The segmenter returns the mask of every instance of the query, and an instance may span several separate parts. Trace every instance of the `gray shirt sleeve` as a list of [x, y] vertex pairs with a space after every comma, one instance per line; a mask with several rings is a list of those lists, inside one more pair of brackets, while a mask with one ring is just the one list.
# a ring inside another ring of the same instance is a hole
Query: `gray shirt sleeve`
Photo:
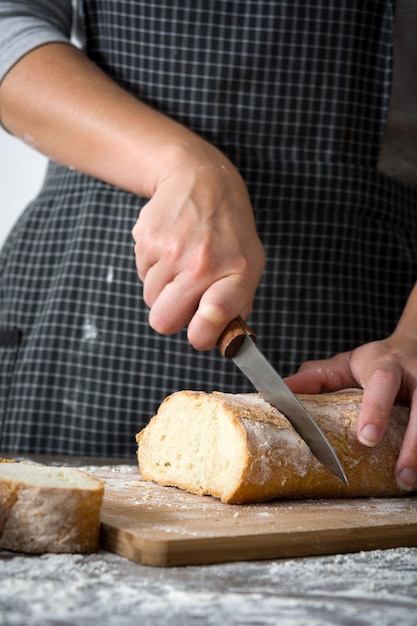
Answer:
[[70, 42], [73, 18], [73, 9], [71, 0], [1, 0], [0, 5], [0, 82], [12, 66], [26, 54], [35, 48], [46, 43], [55, 42]]

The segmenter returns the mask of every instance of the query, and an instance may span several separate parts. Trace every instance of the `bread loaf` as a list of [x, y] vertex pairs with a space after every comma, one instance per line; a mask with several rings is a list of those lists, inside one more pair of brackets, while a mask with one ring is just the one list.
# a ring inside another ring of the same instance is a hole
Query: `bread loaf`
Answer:
[[29, 553], [60, 552], [90, 552], [96, 550], [98, 545], [100, 522], [100, 512], [105, 483], [81, 470], [67, 467], [53, 467], [25, 462], [2, 461], [0, 465], [0, 548]]
[[396, 404], [393, 410], [388, 431], [382, 442], [374, 448], [367, 448], [356, 442], [356, 427], [362, 396], [359, 390], [346, 391], [316, 395], [298, 395], [301, 401], [327, 437], [339, 457], [349, 482], [347, 487], [319, 462], [285, 417], [257, 394], [232, 394], [180, 391], [168, 397], [161, 405], [157, 414], [136, 437], [138, 444], [138, 461], [142, 477], [163, 485], [179, 487], [199, 495], [209, 494], [229, 503], [252, 503], [278, 498], [319, 498], [397, 496], [402, 494], [394, 479], [394, 469], [409, 416], [407, 407]]

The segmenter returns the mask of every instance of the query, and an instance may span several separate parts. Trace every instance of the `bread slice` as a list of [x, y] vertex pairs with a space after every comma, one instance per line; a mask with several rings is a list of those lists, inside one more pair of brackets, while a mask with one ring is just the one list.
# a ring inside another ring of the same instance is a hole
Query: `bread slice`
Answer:
[[71, 552], [78, 553], [95, 551], [98, 545], [100, 522], [100, 512], [104, 489], [104, 483], [98, 479], [79, 469], [66, 467], [55, 467], [25, 462], [2, 461], [0, 465], [0, 548], [15, 551], [31, 553], [42, 553], [46, 552], [61, 553]]
[[319, 462], [285, 417], [257, 394], [233, 394], [180, 391], [167, 398], [149, 423], [136, 437], [138, 444], [138, 462], [143, 478], [163, 485], [179, 487], [199, 495], [209, 494], [229, 503], [252, 503], [278, 498], [319, 498], [397, 496], [402, 494], [394, 479], [394, 469], [409, 416], [409, 408], [397, 404], [393, 410], [388, 431], [382, 442], [376, 448], [367, 448], [360, 445], [356, 438], [356, 426], [363, 393], [357, 389], [342, 392], [298, 396], [329, 440], [339, 457], [349, 482], [347, 487]]

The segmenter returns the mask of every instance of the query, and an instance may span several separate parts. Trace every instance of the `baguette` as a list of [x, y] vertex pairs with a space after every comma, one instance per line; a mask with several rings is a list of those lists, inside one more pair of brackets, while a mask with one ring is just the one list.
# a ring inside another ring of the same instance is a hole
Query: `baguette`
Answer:
[[77, 553], [92, 552], [98, 548], [100, 521], [100, 512], [104, 489], [104, 483], [98, 479], [79, 469], [64, 467], [54, 467], [26, 462], [3, 461], [0, 464], [0, 548], [15, 551], [31, 553]]
[[402, 405], [394, 405], [388, 431], [382, 442], [374, 448], [367, 448], [359, 444], [356, 438], [356, 425], [362, 398], [361, 390], [346, 391], [314, 395], [298, 395], [300, 400], [327, 437], [337, 454], [349, 481], [348, 487], [338, 479], [315, 458], [306, 444], [283, 415], [269, 404], [258, 394], [233, 394], [180, 391], [166, 398], [151, 421], [136, 437], [138, 445], [137, 458], [142, 477], [162, 485], [178, 487], [199, 495], [212, 495], [227, 503], [253, 503], [279, 498], [332, 498], [397, 496], [405, 494], [397, 486], [394, 475], [394, 469], [409, 416], [409, 409]]

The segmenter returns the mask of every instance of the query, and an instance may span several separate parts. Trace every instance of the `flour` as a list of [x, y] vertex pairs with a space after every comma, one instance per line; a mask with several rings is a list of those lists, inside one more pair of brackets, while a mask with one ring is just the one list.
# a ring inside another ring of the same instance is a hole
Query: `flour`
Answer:
[[240, 418], [249, 437], [253, 438], [253, 447], [256, 451], [256, 462], [259, 475], [256, 479], [262, 483], [267, 482], [273, 474], [278, 477], [278, 467], [281, 462], [283, 468], [290, 461], [292, 474], [303, 476], [307, 475], [308, 467], [316, 463], [308, 447], [301, 442], [299, 437], [293, 430], [278, 427], [264, 422], [248, 419]]
[[[400, 548], [318, 557], [230, 563], [206, 566], [163, 568], [143, 566], [103, 550], [90, 555], [50, 554], [35, 556], [0, 552], [0, 626], [219, 626], [376, 626], [415, 626], [417, 613], [417, 548]], [[134, 499], [137, 506], [154, 501], [161, 505], [174, 502], [186, 514], [198, 506], [212, 518], [229, 510], [237, 523], [248, 509], [259, 517], [260, 522], [268, 523], [274, 504], [239, 506], [223, 505], [215, 499], [192, 496], [179, 490], [150, 485], [141, 479], [137, 466], [127, 465], [98, 467], [91, 465], [82, 468], [104, 478], [112, 489], [134, 487], [136, 495]], [[397, 501], [357, 500], [355, 506], [362, 507], [369, 505], [376, 515], [382, 515], [384, 510], [403, 506]], [[321, 501], [310, 502], [285, 504], [286, 510], [315, 506], [326, 515]], [[342, 503], [334, 501], [331, 507], [342, 507]]]
[[83, 323], [82, 332], [82, 341], [87, 342], [94, 343], [98, 339], [99, 335], [99, 330], [93, 318], [87, 317]]
[[[184, 514], [184, 519], [201, 519], [202, 515], [212, 518], [273, 518], [278, 521], [295, 510], [301, 513], [317, 510], [324, 516], [340, 512], [342, 516], [354, 514], [355, 517], [372, 520], [381, 517], [387, 517], [391, 514], [401, 515], [405, 524], [410, 516], [415, 517], [414, 509], [416, 501], [405, 498], [359, 498], [351, 500], [337, 499], [327, 500], [311, 499], [292, 501], [285, 500], [243, 505], [228, 505], [211, 496], [200, 497], [174, 487], [165, 487], [143, 480], [136, 465], [119, 465], [117, 466], [84, 466], [83, 468], [106, 482], [106, 490], [111, 490], [113, 498], [118, 496], [121, 500], [137, 507], [143, 507], [148, 510], [175, 511], [175, 517], [166, 517], [163, 524], [158, 524], [158, 528], [163, 528], [170, 532], [175, 532], [179, 527], [180, 513]], [[182, 535], [187, 532], [185, 527], [180, 530]]]
[[271, 625], [288, 626], [390, 626], [394, 624], [414, 626], [417, 613], [417, 549], [410, 548], [323, 557], [163, 569], [142, 566], [103, 551], [90, 555], [46, 555], [35, 557], [0, 553], [0, 625], [5, 626], [136, 626], [195, 625], [202, 626], [267, 626]]

